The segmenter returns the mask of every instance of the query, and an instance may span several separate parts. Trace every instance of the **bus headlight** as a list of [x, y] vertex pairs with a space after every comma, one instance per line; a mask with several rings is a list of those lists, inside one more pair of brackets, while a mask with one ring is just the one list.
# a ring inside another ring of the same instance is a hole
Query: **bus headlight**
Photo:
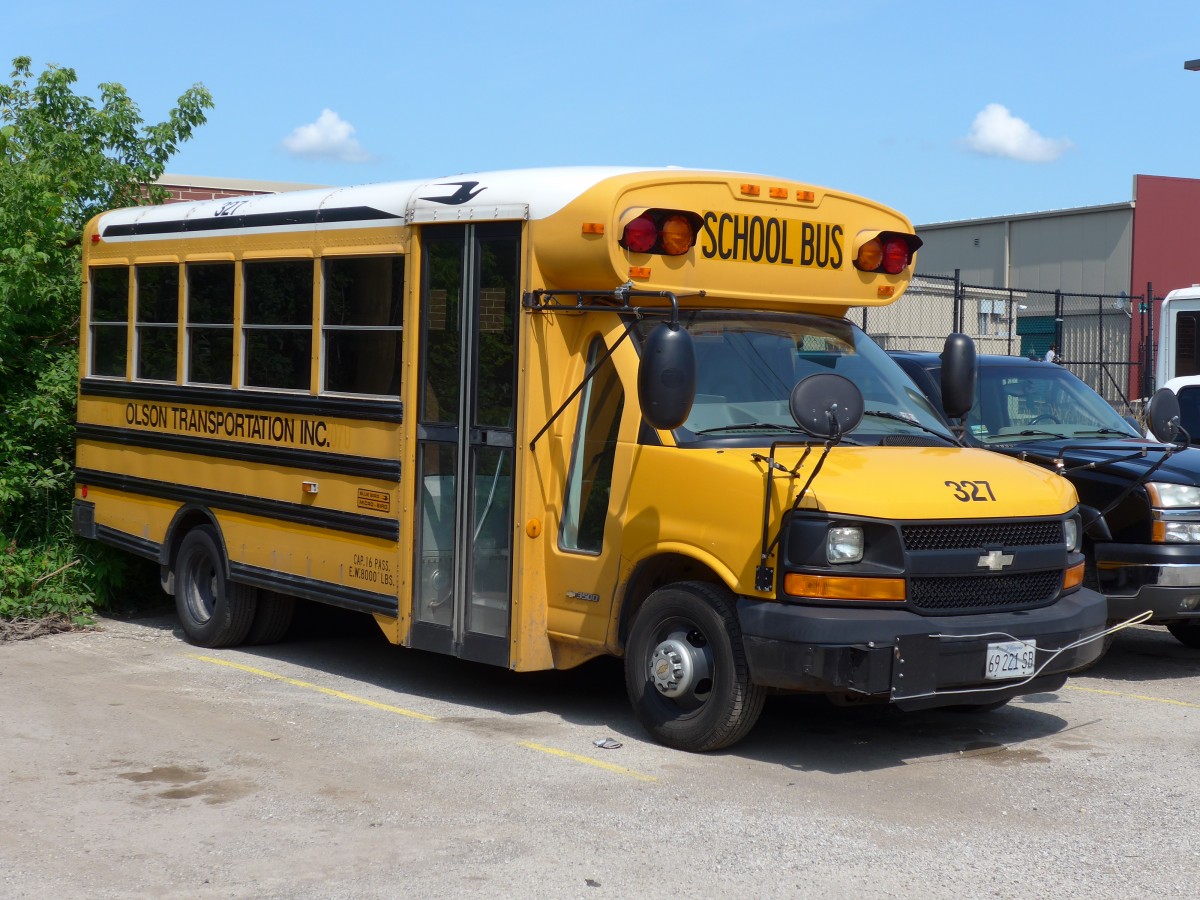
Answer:
[[1069, 552], [1077, 552], [1080, 548], [1080, 521], [1078, 517], [1072, 516], [1064, 521], [1064, 542]]
[[827, 561], [831, 564], [855, 563], [862, 560], [864, 549], [864, 537], [862, 528], [855, 526], [831, 527], [827, 533], [826, 555]]

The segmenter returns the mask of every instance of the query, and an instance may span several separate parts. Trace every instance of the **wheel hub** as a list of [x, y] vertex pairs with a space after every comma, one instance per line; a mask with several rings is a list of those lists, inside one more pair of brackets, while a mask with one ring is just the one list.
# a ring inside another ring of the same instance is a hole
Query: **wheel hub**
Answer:
[[682, 641], [674, 639], [666, 639], [658, 645], [651, 656], [649, 664], [649, 676], [656, 689], [663, 695], [669, 697], [677, 697], [689, 692], [695, 680], [695, 667], [690, 649]]

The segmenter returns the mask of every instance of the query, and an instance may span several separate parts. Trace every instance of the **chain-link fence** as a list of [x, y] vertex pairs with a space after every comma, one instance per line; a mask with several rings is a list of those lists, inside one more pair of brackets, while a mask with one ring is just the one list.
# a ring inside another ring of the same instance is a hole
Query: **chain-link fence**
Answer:
[[1148, 333], [1149, 317], [1142, 297], [998, 288], [964, 284], [956, 276], [916, 275], [902, 299], [888, 307], [853, 307], [847, 315], [884, 348], [940, 352], [947, 334], [958, 331], [974, 337], [979, 353], [1042, 358], [1053, 347], [1059, 362], [1092, 387], [1123, 414], [1139, 415], [1147, 382], [1144, 375], [1153, 368], [1143, 341], [1132, 338]]

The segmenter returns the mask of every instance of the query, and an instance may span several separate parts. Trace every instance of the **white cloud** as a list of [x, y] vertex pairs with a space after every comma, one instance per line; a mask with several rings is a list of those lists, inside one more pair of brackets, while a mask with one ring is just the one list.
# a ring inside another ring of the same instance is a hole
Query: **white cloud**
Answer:
[[1025, 121], [1015, 116], [1002, 104], [990, 103], [977, 115], [965, 142], [969, 149], [981, 155], [997, 156], [1025, 162], [1037, 163], [1054, 162], [1073, 146], [1069, 140], [1046, 138], [1039, 134]]
[[316, 121], [296, 128], [282, 143], [286, 151], [297, 157], [355, 163], [370, 162], [373, 158], [353, 136], [356, 129], [333, 111], [326, 107]]

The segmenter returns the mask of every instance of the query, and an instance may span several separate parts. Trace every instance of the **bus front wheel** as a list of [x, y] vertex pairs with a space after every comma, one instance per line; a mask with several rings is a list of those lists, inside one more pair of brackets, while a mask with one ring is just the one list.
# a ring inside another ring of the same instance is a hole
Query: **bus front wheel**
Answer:
[[627, 690], [638, 720], [657, 741], [674, 748], [696, 752], [712, 750], [734, 744], [748, 733], [759, 717], [764, 697], [762, 689], [750, 681], [732, 594], [722, 586], [701, 582], [685, 582], [662, 587], [650, 596], [635, 617], [626, 648], [625, 673]]
[[175, 581], [176, 610], [188, 642], [204, 647], [211, 648], [235, 646], [246, 638], [255, 617], [256, 593], [254, 587], [230, 582], [225, 576], [223, 560], [215, 530], [209, 526], [200, 526], [190, 530], [181, 543], [176, 562]]

